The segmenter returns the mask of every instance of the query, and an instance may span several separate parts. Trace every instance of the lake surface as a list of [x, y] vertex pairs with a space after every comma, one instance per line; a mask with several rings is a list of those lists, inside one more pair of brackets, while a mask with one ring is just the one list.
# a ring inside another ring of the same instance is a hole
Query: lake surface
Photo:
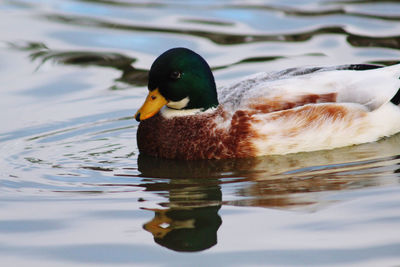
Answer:
[[342, 266], [400, 266], [400, 134], [374, 143], [325, 151], [246, 159], [190, 162], [156, 159], [139, 155], [136, 142], [137, 122], [132, 118], [146, 96], [147, 72], [154, 59], [165, 50], [178, 46], [188, 47], [203, 55], [212, 67], [219, 87], [259, 71], [272, 71], [299, 66], [362, 63], [396, 64], [400, 58], [400, 3], [396, 1], [348, 0], [223, 1], [33, 0], [5, 0], [0, 3], [0, 260], [1, 266]]

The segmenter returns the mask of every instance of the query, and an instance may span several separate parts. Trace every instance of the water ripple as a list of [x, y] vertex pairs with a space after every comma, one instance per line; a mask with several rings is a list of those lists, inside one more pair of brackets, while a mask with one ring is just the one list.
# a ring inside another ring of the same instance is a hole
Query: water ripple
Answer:
[[[216, 32], [200, 30], [196, 30], [177, 28], [170, 28], [150, 26], [117, 23], [99, 19], [79, 16], [70, 16], [64, 15], [48, 14], [43, 17], [49, 20], [64, 23], [83, 26], [105, 28], [124, 30], [130, 31], [168, 33], [180, 34], [205, 38], [217, 44], [224, 45], [235, 45], [247, 43], [266, 42], [303, 42], [310, 39], [315, 36], [325, 34], [342, 34], [348, 36], [348, 40], [351, 44], [355, 44], [359, 46], [368, 46], [394, 48], [400, 48], [398, 41], [393, 41], [399, 39], [400, 35], [389, 36], [385, 37], [374, 37], [370, 36], [353, 34], [345, 30], [345, 28], [337, 26], [327, 26], [300, 33], [271, 35], [255, 34], [231, 34], [220, 32]], [[357, 43], [357, 40], [365, 39], [367, 41]]]

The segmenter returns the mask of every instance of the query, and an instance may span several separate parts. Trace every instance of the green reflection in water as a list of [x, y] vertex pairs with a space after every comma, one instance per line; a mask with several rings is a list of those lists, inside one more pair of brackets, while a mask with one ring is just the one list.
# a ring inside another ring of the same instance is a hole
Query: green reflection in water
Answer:
[[[199, 251], [207, 249], [213, 246], [217, 243], [217, 232], [222, 222], [222, 220], [218, 213], [222, 203], [222, 195], [219, 178], [211, 178], [203, 175], [213, 174], [213, 168], [209, 169], [205, 168], [192, 168], [197, 165], [186, 164], [182, 161], [179, 162], [160, 159], [156, 159], [145, 156], [139, 156], [138, 162], [139, 170], [143, 176], [152, 177], [161, 175], [171, 177], [170, 181], [166, 180], [156, 183], [151, 182], [143, 184], [147, 191], [159, 192], [163, 191], [164, 195], [168, 198], [168, 202], [160, 204], [167, 209], [146, 209], [154, 212], [154, 218], [150, 221], [143, 225], [144, 229], [152, 234], [156, 243], [167, 248], [177, 251]], [[184, 172], [191, 169], [195, 172]]]
[[[148, 209], [154, 212], [154, 218], [150, 221], [143, 225], [144, 229], [152, 234], [155, 242], [167, 248], [177, 251], [199, 251], [207, 249], [217, 244], [217, 232], [222, 222], [222, 220], [218, 213], [221, 205], [207, 205], [207, 202], [221, 201], [222, 194], [219, 187], [204, 187], [198, 186], [193, 188], [183, 188], [178, 190], [170, 191], [169, 204], [171, 206], [166, 209]], [[186, 198], [182, 203], [182, 196]], [[177, 197], [177, 202], [174, 201]]]

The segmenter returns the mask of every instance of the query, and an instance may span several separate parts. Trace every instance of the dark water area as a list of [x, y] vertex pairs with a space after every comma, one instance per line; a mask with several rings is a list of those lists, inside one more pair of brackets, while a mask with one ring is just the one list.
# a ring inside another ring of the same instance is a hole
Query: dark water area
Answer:
[[212, 68], [219, 87], [254, 73], [303, 66], [328, 66], [352, 63], [368, 63], [391, 65], [400, 62], [400, 1], [351, 0], [347, 1], [310, 0], [286, 1], [183, 1], [7, 0], [0, 3], [0, 180], [0, 266], [313, 266], [399, 266], [400, 260], [400, 134], [376, 142], [332, 150], [245, 159], [195, 161], [164, 160], [139, 155], [136, 142], [137, 122], [132, 118], [147, 94], [147, 74], [153, 60], [166, 49], [179, 46], [187, 47], [204, 56]]

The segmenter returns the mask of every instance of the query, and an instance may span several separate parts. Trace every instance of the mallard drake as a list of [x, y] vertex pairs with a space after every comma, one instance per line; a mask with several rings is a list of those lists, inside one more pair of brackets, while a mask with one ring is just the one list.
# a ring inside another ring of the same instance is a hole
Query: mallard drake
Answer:
[[230, 86], [221, 87], [217, 92], [213, 74], [208, 64], [200, 55], [186, 48], [173, 48], [160, 55], [151, 66], [148, 85], [149, 93], [143, 106], [136, 112], [135, 119], [140, 122], [137, 133], [137, 142], [140, 153], [163, 158], [192, 160], [202, 159], [240, 158], [276, 154], [284, 154], [328, 149], [375, 141], [383, 137], [392, 135], [400, 131], [400, 79], [400, 64], [387, 67], [362, 64], [312, 68], [296, 68], [270, 73], [260, 73], [246, 78]]

